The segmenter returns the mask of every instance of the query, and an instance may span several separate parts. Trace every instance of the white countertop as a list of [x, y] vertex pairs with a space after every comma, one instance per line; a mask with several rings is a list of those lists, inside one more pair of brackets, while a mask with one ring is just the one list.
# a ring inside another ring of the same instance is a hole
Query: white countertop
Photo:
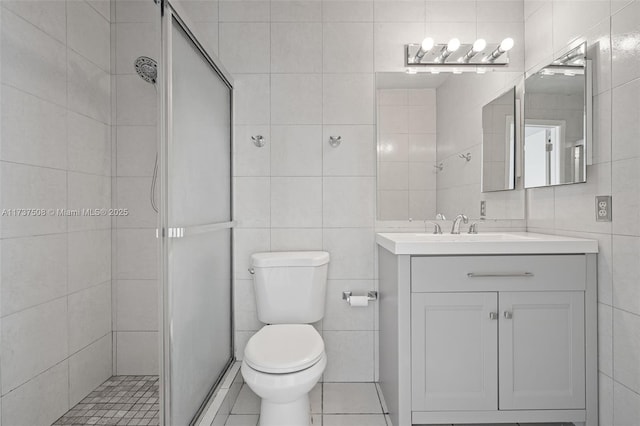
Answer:
[[456, 235], [407, 232], [408, 233], [377, 233], [376, 238], [376, 243], [396, 255], [463, 255], [486, 254], [543, 254], [598, 253], [598, 241], [594, 240], [524, 232], [507, 232], [468, 234], [464, 233]]

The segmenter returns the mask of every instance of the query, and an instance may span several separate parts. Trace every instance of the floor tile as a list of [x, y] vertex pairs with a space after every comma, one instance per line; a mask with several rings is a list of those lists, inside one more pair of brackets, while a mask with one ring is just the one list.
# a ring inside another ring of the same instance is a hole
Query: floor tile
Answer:
[[385, 416], [381, 414], [346, 414], [340, 415], [331, 414], [327, 415], [323, 415], [323, 426], [386, 426]]
[[373, 383], [324, 383], [323, 388], [323, 414], [382, 414], [382, 410], [374, 382]]
[[260, 410], [260, 398], [256, 395], [253, 392], [248, 386], [249, 385], [244, 384], [241, 389], [236, 401], [231, 411], [232, 414], [259, 414]]
[[317, 383], [314, 387], [309, 394], [311, 406], [311, 413], [322, 413], [322, 383]]
[[62, 426], [83, 424], [90, 425], [159, 425], [159, 376], [113, 376], [94, 390], [53, 424], [56, 426]]
[[245, 415], [232, 414], [228, 418], [224, 426], [256, 426], [258, 423], [259, 415]]

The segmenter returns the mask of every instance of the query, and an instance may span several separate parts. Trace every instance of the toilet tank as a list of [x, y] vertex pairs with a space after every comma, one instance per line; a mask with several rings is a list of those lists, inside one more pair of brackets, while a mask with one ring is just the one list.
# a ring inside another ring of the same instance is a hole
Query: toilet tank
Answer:
[[256, 253], [251, 256], [258, 319], [263, 323], [270, 324], [297, 324], [312, 323], [320, 320], [324, 317], [328, 262], [330, 258], [329, 253], [322, 251], [298, 251], [296, 252], [272, 252]]

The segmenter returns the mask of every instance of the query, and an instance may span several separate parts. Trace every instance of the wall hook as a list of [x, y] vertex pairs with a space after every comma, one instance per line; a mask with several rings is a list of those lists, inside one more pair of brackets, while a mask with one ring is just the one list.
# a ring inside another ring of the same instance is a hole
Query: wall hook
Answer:
[[461, 154], [457, 155], [461, 158], [463, 158], [468, 162], [472, 161], [471, 160], [471, 153], [469, 152], [465, 154]]
[[434, 168], [438, 169], [438, 171], [442, 171], [444, 167], [444, 165], [442, 162], [436, 165], [434, 165]]
[[341, 136], [330, 136], [329, 139], [329, 143], [331, 147], [335, 148], [339, 146], [341, 142]]
[[255, 136], [251, 136], [251, 140], [252, 139], [255, 146], [259, 148], [263, 147], [264, 146], [266, 142], [263, 136], [261, 135], [257, 135]]

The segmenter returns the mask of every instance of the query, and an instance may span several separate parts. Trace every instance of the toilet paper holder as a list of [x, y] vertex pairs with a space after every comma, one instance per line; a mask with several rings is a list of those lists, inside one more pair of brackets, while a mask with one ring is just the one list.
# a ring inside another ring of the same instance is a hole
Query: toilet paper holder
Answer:
[[[367, 291], [366, 295], [368, 299], [368, 301], [374, 301], [378, 300], [378, 292], [376, 291]], [[345, 300], [348, 304], [350, 300], [350, 298], [353, 294], [352, 291], [343, 291], [342, 294], [342, 300]]]

